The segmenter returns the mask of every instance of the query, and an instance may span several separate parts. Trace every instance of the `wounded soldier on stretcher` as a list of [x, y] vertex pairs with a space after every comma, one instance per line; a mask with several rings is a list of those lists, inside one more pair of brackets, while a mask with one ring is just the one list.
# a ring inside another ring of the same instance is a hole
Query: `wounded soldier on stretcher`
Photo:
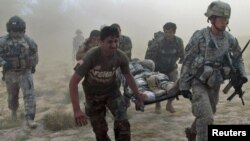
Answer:
[[[162, 73], [158, 72], [154, 72], [154, 70], [155, 66], [153, 61], [148, 59], [142, 60], [135, 58], [130, 61], [129, 66], [131, 72], [134, 77], [135, 80], [139, 90], [142, 94], [143, 99], [145, 105], [150, 104], [161, 101], [176, 97], [177, 97], [179, 88], [178, 90], [178, 83], [173, 82], [169, 81], [169, 80], [168, 76]], [[122, 81], [122, 84], [124, 88], [124, 93], [125, 97], [128, 97], [133, 99], [131, 89], [127, 86], [125, 81], [123, 81], [125, 79], [121, 79]]]

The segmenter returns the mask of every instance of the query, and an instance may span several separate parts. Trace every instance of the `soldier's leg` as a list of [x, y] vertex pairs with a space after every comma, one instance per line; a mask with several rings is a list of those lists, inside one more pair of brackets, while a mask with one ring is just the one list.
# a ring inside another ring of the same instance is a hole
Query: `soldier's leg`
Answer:
[[[178, 77], [178, 73], [177, 69], [174, 69], [173, 71], [168, 74], [167, 74], [169, 78], [170, 81], [175, 82], [176, 81]], [[172, 103], [174, 99], [175, 98], [171, 99], [170, 99], [167, 101], [166, 110], [172, 113], [176, 112], [176, 111], [173, 106]]]
[[22, 76], [20, 79], [20, 86], [23, 92], [23, 96], [25, 112], [25, 116], [26, 120], [34, 120], [36, 111], [36, 97], [34, 89], [33, 81], [33, 77], [30, 71], [27, 70]]
[[155, 105], [155, 113], [160, 114], [161, 112], [161, 103], [159, 102], [158, 101]]
[[88, 100], [86, 97], [85, 110], [86, 113], [89, 117], [89, 119], [93, 129], [94, 134], [95, 132], [96, 140], [99, 141], [111, 141], [107, 133], [108, 131], [108, 126], [105, 118], [106, 114], [106, 111], [105, 102], [97, 102], [92, 99], [93, 100]]
[[216, 107], [218, 103], [219, 99], [219, 94], [220, 86], [217, 88], [209, 89], [209, 97], [211, 105], [213, 112], [214, 115], [216, 111]]
[[[126, 103], [125, 102], [123, 97], [121, 96], [120, 96], [116, 98], [112, 98], [112, 97], [108, 99], [107, 105], [111, 112], [114, 116], [114, 126], [115, 140], [118, 141], [129, 141], [131, 140], [130, 129], [130, 124], [128, 120], [127, 113]], [[119, 93], [118, 90], [117, 92]]]
[[209, 89], [207, 86], [203, 85], [200, 81], [196, 80], [194, 80], [192, 84], [193, 97], [192, 102], [192, 110], [193, 114], [196, 118], [196, 124], [197, 140], [200, 141], [207, 141], [208, 137], [208, 132], [207, 134], [208, 126], [209, 124], [210, 126], [213, 122], [213, 112], [208, 93]]
[[7, 72], [5, 75], [5, 81], [7, 89], [8, 95], [8, 108], [12, 111], [12, 115], [15, 119], [16, 117], [16, 112], [19, 106], [19, 90], [20, 88], [17, 80], [18, 80], [17, 76], [12, 72]]

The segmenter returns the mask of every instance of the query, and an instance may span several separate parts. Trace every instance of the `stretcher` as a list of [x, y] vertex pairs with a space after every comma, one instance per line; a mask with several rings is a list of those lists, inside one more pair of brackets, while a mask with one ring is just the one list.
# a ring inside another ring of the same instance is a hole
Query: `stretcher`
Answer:
[[[156, 91], [157, 90], [151, 90], [153, 91], [148, 90], [144, 91], [140, 91], [142, 95], [141, 94], [142, 99], [143, 97], [144, 105], [148, 105], [163, 101], [170, 99], [176, 98], [178, 101], [178, 96], [180, 95], [179, 86], [179, 81], [177, 81], [170, 84], [169, 83], [168, 89], [160, 89]], [[129, 98], [130, 98], [132, 102], [136, 102], [136, 98], [130, 93], [128, 93], [124, 92], [124, 95]]]

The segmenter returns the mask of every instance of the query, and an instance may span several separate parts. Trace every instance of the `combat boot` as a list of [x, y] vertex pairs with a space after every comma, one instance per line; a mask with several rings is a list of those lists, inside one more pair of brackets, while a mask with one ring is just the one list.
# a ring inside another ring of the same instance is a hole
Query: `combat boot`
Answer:
[[28, 127], [33, 129], [37, 127], [37, 123], [33, 120], [29, 119], [27, 121], [27, 125]]
[[191, 130], [191, 128], [186, 128], [185, 130], [186, 136], [188, 139], [188, 141], [196, 141], [196, 133], [193, 133]]

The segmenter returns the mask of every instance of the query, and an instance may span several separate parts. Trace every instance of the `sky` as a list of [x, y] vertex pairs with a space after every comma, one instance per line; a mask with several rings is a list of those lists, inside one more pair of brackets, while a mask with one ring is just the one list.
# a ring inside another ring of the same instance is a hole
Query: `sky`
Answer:
[[[133, 56], [140, 58], [144, 57], [148, 41], [153, 38], [154, 32], [160, 31], [166, 22], [173, 22], [177, 24], [177, 30], [176, 35], [182, 38], [185, 45], [193, 33], [197, 30], [211, 25], [207, 23], [207, 19], [204, 15], [208, 6], [213, 0], [8, 0], [9, 2], [13, 1], [18, 6], [18, 10], [0, 10], [0, 36], [6, 34], [6, 30], [5, 25], [8, 19], [13, 15], [19, 15], [27, 22], [27, 33], [34, 37], [41, 45], [48, 46], [44, 43], [53, 41], [55, 48], [56, 46], [72, 48], [72, 39], [75, 34], [75, 29], [81, 29], [85, 38], [87, 38], [92, 29], [99, 29], [103, 25], [109, 25], [113, 23], [119, 23], [122, 29], [122, 34], [129, 36], [131, 38], [133, 45]], [[237, 37], [250, 38], [250, 20], [249, 16], [250, 2], [249, 0], [223, 0], [231, 5], [232, 11], [229, 26], [231, 30], [230, 33]], [[5, 6], [4, 1], [8, 1], [6, 0], [0, 0], [0, 9]]]

